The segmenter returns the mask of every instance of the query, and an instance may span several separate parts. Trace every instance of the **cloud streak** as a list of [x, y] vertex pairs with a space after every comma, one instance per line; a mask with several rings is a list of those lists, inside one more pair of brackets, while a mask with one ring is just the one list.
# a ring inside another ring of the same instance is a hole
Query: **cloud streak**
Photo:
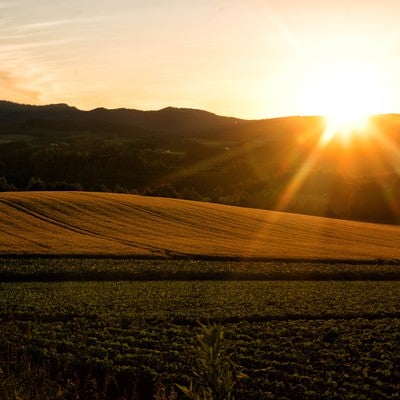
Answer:
[[2, 98], [5, 94], [7, 96], [4, 98], [12, 99], [16, 99], [23, 102], [32, 103], [39, 101], [40, 96], [39, 92], [32, 89], [28, 89], [21, 86], [19, 81], [16, 77], [12, 76], [9, 72], [0, 70], [0, 86], [2, 89]]
[[0, 43], [0, 48], [2, 52], [13, 52], [21, 50], [39, 48], [55, 46], [65, 45], [75, 41], [74, 39], [60, 39], [58, 40], [52, 40], [37, 42], [24, 43], [10, 44], [5, 44], [1, 45]]
[[49, 29], [56, 27], [75, 24], [89, 24], [94, 22], [98, 22], [110, 20], [116, 18], [116, 16], [94, 16], [96, 17], [80, 18], [74, 18], [45, 21], [28, 24], [25, 24], [18, 29], [22, 31], [37, 30]]

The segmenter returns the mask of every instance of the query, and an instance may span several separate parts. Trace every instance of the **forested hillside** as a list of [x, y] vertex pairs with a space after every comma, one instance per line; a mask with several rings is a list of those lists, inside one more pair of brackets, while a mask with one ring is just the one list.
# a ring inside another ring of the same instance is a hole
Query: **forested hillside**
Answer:
[[320, 144], [324, 129], [324, 120], [318, 117], [293, 117], [251, 121], [225, 117], [199, 110], [168, 108], [159, 111], [117, 110], [98, 109], [86, 112], [63, 104], [47, 106], [26, 106], [0, 101], [0, 190], [77, 190], [125, 192], [208, 201], [260, 208], [285, 210], [316, 215], [392, 223], [398, 223], [400, 190], [398, 145], [400, 145], [400, 117], [396, 115], [375, 116], [373, 120], [373, 135], [355, 136], [351, 143], [344, 143], [337, 139], [324, 146]]

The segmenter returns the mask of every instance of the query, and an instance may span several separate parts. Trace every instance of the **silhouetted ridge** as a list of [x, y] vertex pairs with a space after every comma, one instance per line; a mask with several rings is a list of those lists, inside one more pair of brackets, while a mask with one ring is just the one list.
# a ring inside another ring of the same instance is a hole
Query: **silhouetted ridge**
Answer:
[[240, 124], [246, 124], [247, 121], [231, 117], [225, 117], [201, 110], [186, 108], [167, 107], [160, 110], [144, 111], [133, 109], [122, 108], [114, 109], [109, 109], [101, 107], [88, 111], [83, 111], [63, 103], [40, 106], [32, 105], [19, 104], [6, 101], [0, 101], [0, 122], [6, 120], [13, 119], [15, 123], [30, 120], [34, 118], [46, 119], [63, 118], [68, 118], [75, 121], [86, 122], [95, 120], [106, 123], [139, 127], [152, 131], [159, 131], [172, 133], [212, 131], [216, 130], [233, 128]]

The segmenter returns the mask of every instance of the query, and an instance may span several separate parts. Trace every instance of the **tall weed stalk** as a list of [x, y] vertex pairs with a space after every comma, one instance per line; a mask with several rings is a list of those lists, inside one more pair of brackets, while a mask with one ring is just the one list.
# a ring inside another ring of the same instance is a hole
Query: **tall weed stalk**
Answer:
[[201, 324], [201, 333], [197, 336], [198, 346], [198, 353], [197, 364], [193, 370], [194, 379], [190, 382], [189, 386], [177, 385], [187, 398], [194, 400], [235, 400], [235, 390], [240, 380], [245, 377], [238, 367], [231, 359], [225, 344], [224, 337], [224, 330], [222, 326], [218, 324], [207, 326]]

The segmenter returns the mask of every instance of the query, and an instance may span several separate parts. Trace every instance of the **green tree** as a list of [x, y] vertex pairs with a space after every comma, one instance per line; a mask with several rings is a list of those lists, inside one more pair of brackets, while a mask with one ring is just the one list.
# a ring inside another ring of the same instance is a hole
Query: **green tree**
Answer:
[[6, 178], [7, 177], [2, 176], [1, 178], [0, 176], [0, 192], [13, 191], [17, 190], [16, 189], [16, 188], [13, 184], [9, 184]]
[[177, 192], [175, 188], [175, 187], [170, 184], [164, 184], [152, 189], [146, 188], [143, 194], [149, 196], [163, 197], [172, 198], [177, 198], [178, 196]]
[[29, 182], [27, 186], [27, 190], [32, 191], [42, 191], [46, 190], [46, 185], [41, 178], [31, 177]]

